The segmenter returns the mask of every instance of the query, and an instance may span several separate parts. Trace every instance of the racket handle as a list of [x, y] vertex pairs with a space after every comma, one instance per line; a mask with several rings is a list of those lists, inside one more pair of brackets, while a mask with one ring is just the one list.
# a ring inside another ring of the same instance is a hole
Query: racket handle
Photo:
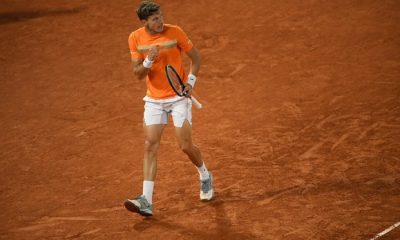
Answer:
[[201, 109], [202, 108], [202, 104], [193, 96], [191, 96], [191, 99], [193, 103], [196, 107], [197, 109]]

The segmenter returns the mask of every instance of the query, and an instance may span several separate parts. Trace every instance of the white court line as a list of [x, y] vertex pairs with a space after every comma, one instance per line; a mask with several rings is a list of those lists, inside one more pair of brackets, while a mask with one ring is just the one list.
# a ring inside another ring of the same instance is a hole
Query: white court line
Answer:
[[370, 239], [370, 240], [374, 240], [379, 238], [386, 234], [387, 233], [391, 231], [397, 227], [400, 226], [400, 222], [398, 222], [394, 224], [388, 228], [381, 232], [376, 235], [374, 235], [376, 236]]

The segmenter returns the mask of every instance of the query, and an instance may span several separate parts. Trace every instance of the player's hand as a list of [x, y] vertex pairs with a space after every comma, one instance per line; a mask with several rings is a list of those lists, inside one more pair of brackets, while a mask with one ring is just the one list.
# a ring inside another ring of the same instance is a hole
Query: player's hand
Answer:
[[161, 46], [156, 45], [154, 47], [153, 45], [150, 49], [147, 57], [149, 61], [154, 61], [157, 56], [159, 55], [160, 47]]
[[185, 86], [184, 91], [184, 95], [187, 97], [191, 97], [193, 89], [193, 88], [190, 84], [186, 83]]

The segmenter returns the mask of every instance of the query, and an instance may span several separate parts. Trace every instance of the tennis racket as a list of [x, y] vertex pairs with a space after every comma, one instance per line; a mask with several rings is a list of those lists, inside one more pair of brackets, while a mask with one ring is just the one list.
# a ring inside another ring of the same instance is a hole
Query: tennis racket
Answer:
[[[170, 85], [176, 94], [181, 97], [186, 96], [185, 89], [185, 87], [179, 75], [176, 71], [171, 65], [167, 64], [165, 67], [165, 71]], [[199, 109], [203, 108], [202, 107], [202, 104], [194, 97], [192, 96], [190, 97], [194, 105]]]

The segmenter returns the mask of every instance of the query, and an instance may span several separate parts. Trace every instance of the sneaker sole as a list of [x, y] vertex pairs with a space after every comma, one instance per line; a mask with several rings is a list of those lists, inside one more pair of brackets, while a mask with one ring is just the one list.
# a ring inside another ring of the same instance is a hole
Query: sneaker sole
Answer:
[[139, 214], [143, 216], [152, 216], [152, 214], [146, 212], [140, 211], [140, 209], [134, 204], [128, 200], [125, 200], [124, 205], [126, 209], [132, 212], [138, 213]]
[[203, 202], [207, 202], [210, 201], [214, 199], [215, 195], [214, 191], [213, 190], [212, 195], [210, 199], [205, 198], [201, 199], [203, 198], [199, 199]]

